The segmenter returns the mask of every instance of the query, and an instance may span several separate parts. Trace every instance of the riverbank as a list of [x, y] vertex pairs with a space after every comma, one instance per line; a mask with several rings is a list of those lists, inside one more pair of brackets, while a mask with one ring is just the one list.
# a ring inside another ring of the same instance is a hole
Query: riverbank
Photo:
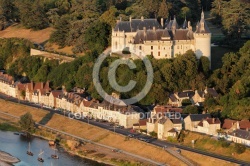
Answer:
[[[86, 159], [98, 162], [102, 165], [123, 165], [132, 166], [149, 165], [151, 164], [146, 162], [140, 161], [138, 161], [133, 158], [128, 157], [124, 154], [111, 152], [111, 150], [96, 146], [97, 145], [87, 143], [83, 144], [61, 135], [58, 138], [58, 135], [54, 133], [49, 132], [40, 128], [37, 128], [36, 132], [32, 134], [32, 136], [41, 139], [48, 141], [51, 140], [60, 139], [60, 146], [57, 148], [62, 148], [67, 152], [72, 155], [80, 157]], [[17, 123], [15, 119], [9, 118], [8, 119], [0, 118], [0, 126], [6, 126], [3, 131], [8, 131], [8, 129], [12, 129], [9, 131], [15, 132], [13, 131], [20, 131], [20, 129]], [[0, 163], [0, 166], [10, 166], [5, 164], [8, 164], [6, 163]], [[76, 147], [72, 147], [72, 143], [78, 144], [77, 145]], [[10, 121], [14, 119], [15, 122]], [[13, 129], [17, 129], [15, 130], [11, 130]]]
[[20, 160], [19, 159], [15, 157], [10, 154], [3, 151], [0, 151], [0, 165], [2, 166], [6, 166], [10, 165], [11, 166], [12, 164], [20, 162]]
[[[128, 140], [122, 135], [94, 126], [74, 120], [68, 118], [61, 115], [56, 114], [52, 114], [49, 118], [45, 118], [49, 113], [48, 111], [34, 108], [14, 103], [8, 101], [0, 100], [0, 110], [15, 116], [20, 116], [29, 111], [32, 115], [36, 122], [46, 121], [46, 126], [48, 126], [77, 136], [83, 138], [90, 140], [94, 142], [99, 143], [110, 146], [135, 154], [139, 155], [152, 160], [171, 165], [179, 165], [186, 165], [165, 151], [161, 148], [133, 139]], [[143, 163], [143, 161], [138, 161], [138, 159], [132, 158], [120, 153], [115, 153], [108, 149], [91, 145], [92, 144], [86, 144], [79, 147], [74, 151], [80, 154], [87, 155], [92, 154], [92, 156], [103, 161], [109, 161], [113, 164], [118, 165], [123, 165], [118, 163], [130, 162], [146, 165], [151, 165], [147, 163]], [[204, 161], [213, 161], [211, 165], [225, 165], [230, 166], [236, 164], [230, 163], [225, 161], [202, 155], [191, 152], [187, 152], [191, 155], [194, 154], [196, 163], [199, 163], [199, 165], [204, 165]], [[53, 135], [53, 133], [49, 132], [45, 132], [44, 134], [38, 134], [44, 136], [49, 134]], [[57, 137], [55, 132], [54, 139]], [[103, 151], [100, 149], [105, 149]]]

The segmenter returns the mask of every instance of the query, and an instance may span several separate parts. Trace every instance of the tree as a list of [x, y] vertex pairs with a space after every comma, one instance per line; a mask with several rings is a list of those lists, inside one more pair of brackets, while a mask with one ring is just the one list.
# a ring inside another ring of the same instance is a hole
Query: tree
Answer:
[[229, 1], [224, 3], [222, 11], [222, 24], [225, 31], [224, 31], [227, 36], [232, 39], [236, 38], [237, 39], [239, 40], [244, 32], [248, 30], [250, 27], [250, 13], [249, 11], [250, 3], [247, 3], [243, 0], [231, 0]]
[[35, 121], [34, 121], [30, 112], [29, 112], [25, 114], [20, 117], [19, 123], [22, 129], [29, 133], [32, 132], [34, 132], [35, 126]]
[[118, 10], [113, 6], [108, 9], [110, 10], [108, 10], [101, 15], [99, 19], [101, 22], [104, 22], [108, 24], [112, 27], [114, 27], [116, 23], [116, 18], [118, 15]]
[[209, 76], [210, 68], [210, 61], [207, 57], [203, 56], [201, 57], [199, 63], [200, 61], [199, 65], [199, 69], [207, 78]]
[[238, 143], [235, 143], [234, 148], [237, 154], [241, 154], [245, 152], [246, 150], [246, 146]]
[[160, 2], [160, 7], [158, 13], [158, 17], [167, 18], [168, 18], [169, 14], [169, 9], [167, 8], [169, 8], [166, 2], [166, 0], [162, 0], [161, 4]]
[[190, 106], [186, 106], [183, 110], [183, 113], [186, 114], [198, 114], [198, 108], [196, 106], [188, 105]]

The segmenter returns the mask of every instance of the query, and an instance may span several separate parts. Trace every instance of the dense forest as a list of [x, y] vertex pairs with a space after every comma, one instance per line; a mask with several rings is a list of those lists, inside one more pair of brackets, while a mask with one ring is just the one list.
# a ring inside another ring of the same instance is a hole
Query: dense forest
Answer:
[[[25, 76], [33, 81], [50, 81], [53, 88], [58, 89], [64, 85], [69, 91], [74, 86], [85, 88], [90, 95], [94, 98], [101, 99], [96, 91], [92, 81], [92, 73], [94, 64], [98, 56], [110, 43], [110, 33], [112, 28], [120, 17], [124, 20], [128, 20], [130, 16], [137, 18], [143, 16], [146, 18], [163, 18], [167, 19], [171, 18], [175, 15], [179, 22], [183, 21], [185, 17], [194, 24], [200, 19], [200, 15], [201, 9], [206, 10], [211, 10], [211, 13], [214, 17], [214, 24], [222, 28], [225, 37], [225, 44], [231, 44], [238, 47], [243, 35], [249, 30], [250, 21], [249, 0], [183, 0], [179, 1], [171, 0], [64, 0], [0, 0], [0, 29], [6, 28], [9, 24], [17, 22], [28, 28], [35, 30], [39, 30], [48, 27], [53, 27], [54, 30], [50, 38], [50, 42], [57, 43], [60, 47], [69, 46], [73, 46], [74, 53], [85, 52], [85, 56], [78, 58], [72, 62], [60, 64], [55, 60], [45, 60], [42, 58], [29, 56], [30, 48], [35, 47], [31, 42], [21, 39], [0, 39], [0, 69], [6, 69], [8, 73], [18, 78]], [[176, 59], [167, 59], [157, 60], [149, 56], [151, 62], [154, 70], [154, 83], [150, 92], [139, 104], [166, 104], [169, 93], [190, 89], [203, 89], [207, 86], [216, 88], [220, 95], [216, 100], [208, 96], [205, 102], [205, 109], [219, 116], [237, 119], [250, 118], [250, 62], [250, 42], [248, 41], [238, 52], [225, 54], [222, 60], [223, 64], [221, 68], [211, 71], [209, 69], [209, 62], [207, 58], [203, 57], [198, 61], [192, 51], [187, 51], [184, 56], [179, 54]], [[142, 62], [138, 60], [133, 60], [138, 68], [131, 70], [125, 65], [120, 65], [117, 71], [117, 82], [121, 85], [126, 85], [130, 79], [137, 81], [136, 87], [130, 92], [121, 94], [122, 98], [127, 98], [135, 95], [143, 88], [147, 76], [145, 71], [145, 67]], [[105, 60], [102, 66], [100, 76], [103, 88], [109, 93], [114, 91], [110, 86], [107, 77], [109, 65], [118, 58], [110, 57]]]
[[36, 30], [42, 29], [48, 27], [53, 27], [54, 31], [51, 36], [50, 41], [56, 43], [61, 47], [68, 46], [73, 46], [73, 53], [85, 52], [87, 50], [97, 51], [100, 52], [109, 45], [110, 40], [109, 36], [112, 28], [115, 24], [117, 19], [129, 20], [129, 17], [136, 18], [143, 16], [146, 18], [156, 18], [160, 20], [160, 18], [171, 19], [176, 16], [178, 22], [182, 23], [185, 18], [191, 21], [194, 27], [200, 18], [201, 9], [208, 10], [212, 8], [211, 12], [214, 17], [214, 23], [221, 27], [225, 35], [233, 40], [224, 40], [226, 41], [239, 40], [244, 33], [246, 33], [249, 28], [250, 23], [249, 0], [183, 0], [179, 1], [173, 0], [0, 0], [0, 29], [3, 29], [13, 22], [20, 22], [24, 27]]

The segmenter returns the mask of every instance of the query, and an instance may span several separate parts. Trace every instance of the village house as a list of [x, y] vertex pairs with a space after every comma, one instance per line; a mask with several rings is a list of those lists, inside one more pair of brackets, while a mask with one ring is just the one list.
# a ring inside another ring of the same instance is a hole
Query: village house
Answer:
[[136, 130], [147, 130], [147, 123], [148, 119], [140, 119], [138, 123], [133, 124], [133, 129]]
[[227, 138], [230, 141], [232, 141], [236, 143], [243, 144], [247, 146], [250, 146], [250, 133], [249, 129], [244, 130], [240, 129], [235, 129], [237, 130], [233, 130], [233, 131], [228, 133]]
[[49, 82], [43, 83], [44, 82], [33, 83], [35, 82], [31, 82], [26, 84], [25, 96], [25, 100], [36, 103], [44, 104], [48, 104], [48, 99], [45, 97], [41, 95], [45, 95], [45, 94], [50, 92], [51, 90], [49, 86]]
[[204, 118], [206, 119], [202, 119], [198, 124], [196, 132], [198, 132], [203, 133], [208, 135], [212, 135], [216, 136], [218, 134], [218, 130], [222, 129], [221, 128], [221, 123], [219, 119], [217, 118]]
[[61, 95], [63, 95], [63, 91], [61, 90], [55, 90], [51, 91], [51, 92], [49, 96], [49, 105], [47, 105], [53, 108], [57, 108], [56, 99], [58, 97]]
[[148, 120], [146, 124], [147, 126], [147, 131], [148, 135], [150, 132], [154, 132], [157, 133], [158, 131], [158, 123], [159, 119], [157, 118], [155, 117], [157, 116], [153, 116], [153, 117], [148, 118]]
[[231, 132], [234, 130], [239, 129], [245, 130], [250, 129], [250, 121], [248, 120], [243, 120], [239, 121], [230, 119], [225, 119], [223, 124], [222, 127], [222, 128], [226, 133]]
[[195, 90], [195, 92], [193, 96], [191, 101], [193, 102], [191, 103], [198, 105], [203, 105], [201, 104], [205, 101], [205, 97], [210, 97], [217, 98], [218, 96], [218, 95], [217, 91], [213, 88], [208, 88], [206, 87], [204, 91], [199, 90]]
[[160, 105], [157, 105], [157, 107], [156, 105], [150, 115], [152, 117], [156, 115], [159, 117], [162, 115], [167, 115], [169, 113], [182, 113], [183, 109], [181, 108], [173, 107], [169, 105], [164, 106]]
[[16, 97], [15, 98], [17, 97], [16, 84], [14, 82], [14, 78], [11, 76], [7, 74], [5, 74], [2, 70], [0, 73], [0, 92], [12, 97]]
[[184, 117], [184, 129], [186, 130], [193, 131], [197, 131], [198, 129], [198, 125], [202, 120], [207, 118], [211, 118], [211, 115], [209, 114], [192, 114], [188, 115], [185, 119]]
[[169, 99], [169, 100], [168, 104], [175, 107], [181, 107], [182, 105], [183, 100], [189, 100], [193, 97], [194, 93], [193, 91], [190, 90], [186, 91], [170, 94]]
[[162, 117], [158, 122], [158, 129], [157, 134], [159, 139], [164, 139], [164, 140], [168, 138], [166, 137], [176, 137], [178, 134], [182, 129], [182, 123], [181, 119], [171, 119], [167, 117]]
[[134, 124], [138, 123], [140, 119], [140, 111], [139, 107], [133, 106], [132, 105], [126, 106], [124, 102], [123, 104], [122, 101], [112, 99], [111, 101], [109, 95], [108, 98], [105, 98], [104, 103], [100, 103], [92, 101], [83, 100], [79, 106], [79, 110], [80, 110], [82, 115], [85, 116], [92, 117], [90, 118], [105, 120], [124, 126], [124, 128], [132, 128]]

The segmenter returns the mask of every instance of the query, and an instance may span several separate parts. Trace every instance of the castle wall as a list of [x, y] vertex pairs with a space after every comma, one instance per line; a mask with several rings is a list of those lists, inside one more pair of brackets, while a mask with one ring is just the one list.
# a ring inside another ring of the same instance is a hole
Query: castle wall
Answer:
[[202, 33], [200, 34], [196, 33], [194, 34], [195, 42], [195, 53], [198, 59], [200, 59], [201, 56], [203, 56], [207, 57], [210, 61], [211, 63], [211, 34], [209, 33]]

